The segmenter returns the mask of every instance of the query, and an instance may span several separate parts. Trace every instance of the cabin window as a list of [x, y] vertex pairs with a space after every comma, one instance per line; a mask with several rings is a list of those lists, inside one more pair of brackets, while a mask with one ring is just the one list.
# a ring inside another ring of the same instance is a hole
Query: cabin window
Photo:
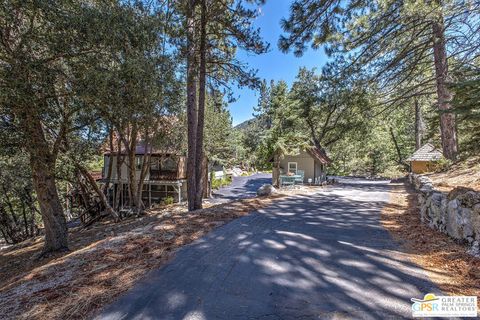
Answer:
[[143, 161], [143, 157], [141, 156], [136, 156], [136, 170], [141, 170]]
[[161, 166], [162, 170], [166, 171], [170, 171], [175, 172], [177, 169], [177, 162], [173, 159], [170, 157], [169, 157], [162, 161]]
[[159, 162], [159, 158], [157, 157], [152, 157], [150, 161], [151, 161], [151, 162], [150, 166], [151, 170], [158, 170], [160, 169]]
[[290, 173], [297, 174], [297, 162], [288, 162], [288, 172]]

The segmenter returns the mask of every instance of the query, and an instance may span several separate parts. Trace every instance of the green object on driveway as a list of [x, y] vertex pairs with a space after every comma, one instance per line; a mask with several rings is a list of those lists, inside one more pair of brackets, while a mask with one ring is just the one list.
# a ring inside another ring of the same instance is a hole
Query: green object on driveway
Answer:
[[281, 175], [280, 178], [280, 187], [292, 186], [295, 185], [299, 184], [303, 184], [304, 180], [304, 171], [302, 170], [298, 170], [296, 175], [290, 175], [292, 176], [285, 175]]
[[293, 176], [295, 177], [295, 184], [302, 184], [304, 183], [305, 171], [303, 170], [297, 170], [297, 175]]
[[280, 176], [280, 186], [282, 187], [287, 186], [291, 186], [295, 185], [296, 180], [296, 176], [289, 176], [284, 175]]

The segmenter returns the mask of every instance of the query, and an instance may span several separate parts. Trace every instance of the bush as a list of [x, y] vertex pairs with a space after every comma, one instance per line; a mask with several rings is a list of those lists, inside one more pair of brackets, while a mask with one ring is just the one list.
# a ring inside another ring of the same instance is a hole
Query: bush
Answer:
[[232, 177], [230, 176], [224, 176], [224, 177], [220, 179], [212, 178], [211, 184], [211, 188], [216, 190], [222, 187], [230, 185], [232, 182]]
[[442, 158], [434, 164], [431, 167], [429, 171], [439, 172], [443, 172], [448, 171], [452, 164], [452, 161], [448, 159], [444, 158]]
[[162, 201], [162, 204], [165, 205], [170, 205], [174, 203], [174, 198], [170, 196], [165, 197]]

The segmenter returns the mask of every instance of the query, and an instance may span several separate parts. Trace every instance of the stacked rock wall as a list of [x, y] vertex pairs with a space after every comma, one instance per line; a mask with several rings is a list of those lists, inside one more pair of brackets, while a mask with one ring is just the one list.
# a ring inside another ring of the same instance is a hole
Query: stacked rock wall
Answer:
[[437, 229], [455, 239], [460, 241], [469, 243], [474, 251], [478, 251], [480, 239], [480, 193], [468, 188], [458, 187], [448, 193], [443, 193], [435, 189], [431, 180], [425, 176], [414, 174], [409, 174], [409, 180], [414, 186], [417, 192], [421, 218], [422, 222], [426, 223], [431, 227]]

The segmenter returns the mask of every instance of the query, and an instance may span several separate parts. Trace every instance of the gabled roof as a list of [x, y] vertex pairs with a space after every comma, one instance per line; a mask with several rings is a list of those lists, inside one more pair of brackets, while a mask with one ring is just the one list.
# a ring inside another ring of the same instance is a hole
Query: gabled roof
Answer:
[[[327, 155], [325, 150], [321, 148], [314, 146], [309, 146], [311, 147], [304, 148], [305, 152], [307, 153], [313, 158], [318, 161], [322, 164], [326, 165], [331, 163], [332, 161]], [[274, 155], [271, 155], [269, 159], [268, 158], [269, 163], [274, 161]]]
[[[160, 149], [150, 146], [147, 147], [144, 142], [145, 141], [139, 141], [136, 147], [135, 152], [136, 155], [152, 154], [153, 155], [182, 155], [178, 152], [173, 150], [164, 150]], [[111, 153], [109, 149], [105, 149], [104, 155], [110, 155]], [[123, 155], [127, 154], [126, 150], [122, 148], [121, 153]], [[116, 155], [116, 151], [112, 153]]]
[[332, 161], [327, 155], [325, 151], [325, 150], [315, 146], [313, 146], [306, 149], [307, 154], [308, 153], [322, 164], [327, 165], [325, 164], [330, 164]]
[[408, 161], [437, 161], [443, 158], [444, 157], [442, 151], [436, 148], [432, 144], [428, 143], [427, 143], [420, 148], [411, 155], [407, 160]]

